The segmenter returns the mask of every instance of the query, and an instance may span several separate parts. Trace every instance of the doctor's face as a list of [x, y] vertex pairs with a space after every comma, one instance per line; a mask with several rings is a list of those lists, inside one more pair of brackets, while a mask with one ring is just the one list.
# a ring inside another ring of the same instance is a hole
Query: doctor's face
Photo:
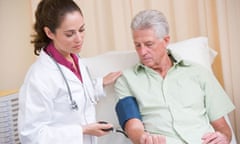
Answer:
[[80, 52], [82, 47], [85, 34], [84, 21], [83, 17], [82, 16], [79, 11], [72, 11], [74, 12], [67, 13], [62, 20], [62, 21], [59, 27], [57, 29], [56, 27], [55, 33], [53, 33], [50, 31], [48, 35], [49, 38], [52, 39], [53, 43], [56, 48], [63, 56], [67, 56], [71, 53], [78, 53]]

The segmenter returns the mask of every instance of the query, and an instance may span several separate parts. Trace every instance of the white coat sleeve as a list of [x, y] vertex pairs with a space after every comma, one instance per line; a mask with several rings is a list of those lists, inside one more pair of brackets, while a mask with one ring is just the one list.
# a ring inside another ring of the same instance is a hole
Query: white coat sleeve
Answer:
[[106, 96], [103, 86], [103, 78], [97, 78], [93, 80], [94, 89], [95, 95], [95, 99], [98, 100], [102, 97]]
[[21, 143], [26, 144], [83, 144], [83, 135], [81, 126], [77, 124], [71, 124], [71, 122], [67, 123], [67, 124], [63, 121], [56, 124], [52, 121], [52, 117], [54, 112], [54, 108], [51, 95], [54, 95], [48, 90], [52, 87], [46, 87], [43, 83], [39, 82], [35, 79], [34, 80], [30, 80], [21, 87], [19, 94], [19, 109], [18, 126], [20, 139]]

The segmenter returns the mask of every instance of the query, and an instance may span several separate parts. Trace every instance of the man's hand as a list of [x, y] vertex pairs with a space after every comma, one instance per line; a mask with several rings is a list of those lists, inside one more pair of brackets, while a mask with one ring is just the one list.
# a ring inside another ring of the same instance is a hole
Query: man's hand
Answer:
[[227, 136], [226, 136], [223, 134], [219, 132], [213, 132], [211, 133], [207, 133], [202, 137], [203, 143], [204, 144], [229, 144], [229, 142]]
[[150, 134], [146, 132], [143, 134], [142, 135], [140, 139], [140, 144], [166, 144], [166, 138], [164, 136], [160, 135], [158, 135]]

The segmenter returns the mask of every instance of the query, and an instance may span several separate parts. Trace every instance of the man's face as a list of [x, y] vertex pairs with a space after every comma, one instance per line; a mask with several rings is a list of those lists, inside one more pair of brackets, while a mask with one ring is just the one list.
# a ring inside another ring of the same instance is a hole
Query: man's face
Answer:
[[143, 29], [141, 30], [137, 30], [133, 31], [133, 38], [135, 46], [135, 48], [138, 54], [140, 60], [143, 65], [144, 63], [144, 65], [154, 69], [156, 67], [158, 67], [161, 62], [162, 58], [167, 55], [166, 45], [167, 47], [169, 39], [169, 38], [170, 37], [166, 36], [162, 39], [158, 38], [155, 33], [152, 29]]

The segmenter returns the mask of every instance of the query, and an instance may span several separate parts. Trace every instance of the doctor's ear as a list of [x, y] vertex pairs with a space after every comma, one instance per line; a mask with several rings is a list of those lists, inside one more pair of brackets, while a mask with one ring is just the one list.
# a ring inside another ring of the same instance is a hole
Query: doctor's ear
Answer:
[[52, 32], [49, 28], [45, 26], [44, 29], [44, 31], [48, 38], [53, 39], [54, 37], [54, 33], [52, 33]]

